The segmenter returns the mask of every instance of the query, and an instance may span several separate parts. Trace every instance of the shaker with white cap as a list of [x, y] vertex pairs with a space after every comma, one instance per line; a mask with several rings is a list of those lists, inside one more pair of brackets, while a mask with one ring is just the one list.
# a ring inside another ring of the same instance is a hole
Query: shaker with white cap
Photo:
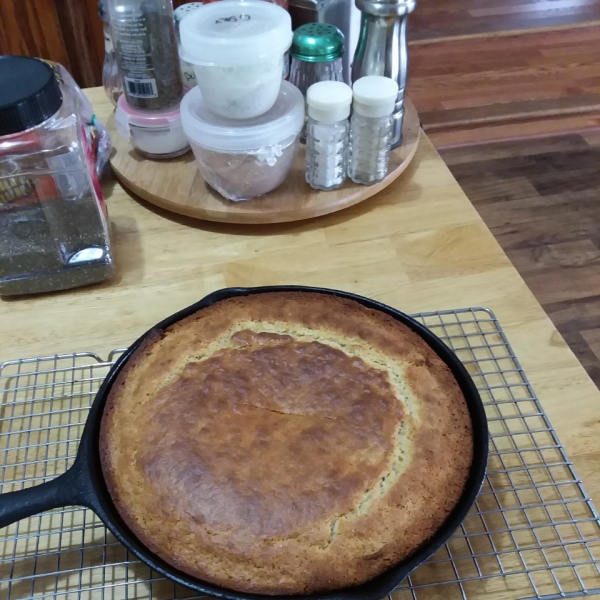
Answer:
[[398, 86], [397, 82], [389, 78], [381, 76], [368, 76], [358, 79], [353, 86], [353, 113], [351, 121], [349, 175], [352, 180], [356, 183], [368, 185], [381, 181], [387, 175], [389, 162], [393, 124], [392, 117], [398, 92]]
[[306, 97], [308, 114], [306, 153], [306, 181], [313, 188], [323, 190], [330, 190], [341, 186], [347, 177], [348, 146], [349, 140], [349, 118], [352, 100], [352, 90], [346, 83], [332, 81], [324, 81], [313, 84], [308, 88]]

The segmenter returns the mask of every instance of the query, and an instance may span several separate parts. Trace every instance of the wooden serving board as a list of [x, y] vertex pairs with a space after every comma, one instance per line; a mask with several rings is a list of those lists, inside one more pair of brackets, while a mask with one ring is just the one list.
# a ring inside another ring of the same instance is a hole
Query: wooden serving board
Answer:
[[403, 144], [391, 153], [389, 173], [383, 181], [371, 186], [362, 186], [354, 183], [349, 179], [338, 189], [326, 192], [311, 189], [305, 181], [304, 167], [305, 155], [305, 146], [301, 145], [295, 163], [283, 184], [268, 194], [245, 202], [232, 202], [222, 197], [205, 183], [198, 171], [191, 152], [180, 157], [168, 160], [155, 160], [147, 159], [136, 153], [128, 141], [115, 131], [113, 115], [107, 122], [113, 142], [113, 150], [110, 161], [116, 176], [123, 186], [147, 201], [169, 211], [204, 220], [233, 223], [256, 224], [287, 222], [311, 218], [335, 212], [364, 201], [389, 185], [407, 168], [417, 149], [420, 129], [418, 114], [408, 97], [405, 101], [405, 115], [403, 127]]

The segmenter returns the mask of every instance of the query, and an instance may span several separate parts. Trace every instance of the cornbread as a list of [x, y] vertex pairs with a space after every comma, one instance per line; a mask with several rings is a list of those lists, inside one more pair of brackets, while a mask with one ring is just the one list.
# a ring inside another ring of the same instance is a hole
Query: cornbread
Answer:
[[418, 335], [391, 317], [350, 300], [312, 292], [280, 292], [230, 298], [203, 309], [147, 340], [130, 358], [112, 386], [101, 423], [100, 446], [102, 469], [112, 498], [125, 523], [148, 548], [176, 568], [198, 578], [237, 591], [270, 594], [307, 594], [364, 583], [411, 553], [438, 529], [460, 498], [473, 459], [470, 413], [457, 383], [447, 366]]

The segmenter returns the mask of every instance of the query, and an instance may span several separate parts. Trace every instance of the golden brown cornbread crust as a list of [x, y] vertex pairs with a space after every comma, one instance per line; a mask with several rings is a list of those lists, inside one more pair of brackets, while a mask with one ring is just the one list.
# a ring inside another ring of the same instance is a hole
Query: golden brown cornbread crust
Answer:
[[412, 552], [435, 532], [460, 498], [472, 460], [471, 420], [465, 400], [449, 369], [421, 338], [395, 319], [349, 300], [315, 293], [289, 292], [261, 294], [224, 300], [183, 320], [138, 349], [120, 373], [108, 397], [101, 425], [100, 450], [103, 471], [112, 499], [125, 522], [147, 547], [176, 568], [196, 577], [234, 590], [268, 594], [311, 593], [350, 586], [369, 580]]

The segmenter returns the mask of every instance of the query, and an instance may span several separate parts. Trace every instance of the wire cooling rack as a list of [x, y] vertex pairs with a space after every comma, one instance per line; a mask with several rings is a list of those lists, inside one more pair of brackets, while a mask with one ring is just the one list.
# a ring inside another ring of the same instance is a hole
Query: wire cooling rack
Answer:
[[[493, 313], [483, 307], [414, 315], [446, 342], [463, 361], [481, 392], [490, 425], [490, 456], [486, 481], [472, 511], [449, 542], [390, 595], [390, 600], [497, 598], [501, 599], [534, 598], [547, 600], [600, 593], [600, 524], [595, 511]], [[89, 509], [69, 508], [47, 512], [0, 530], [0, 599], [38, 598], [118, 600], [196, 598], [193, 592], [167, 581], [131, 557]], [[113, 351], [105, 361], [92, 352], [12, 361], [0, 365], [0, 492], [6, 492], [42, 483], [65, 471], [74, 459], [88, 410], [98, 387], [121, 351]]]

